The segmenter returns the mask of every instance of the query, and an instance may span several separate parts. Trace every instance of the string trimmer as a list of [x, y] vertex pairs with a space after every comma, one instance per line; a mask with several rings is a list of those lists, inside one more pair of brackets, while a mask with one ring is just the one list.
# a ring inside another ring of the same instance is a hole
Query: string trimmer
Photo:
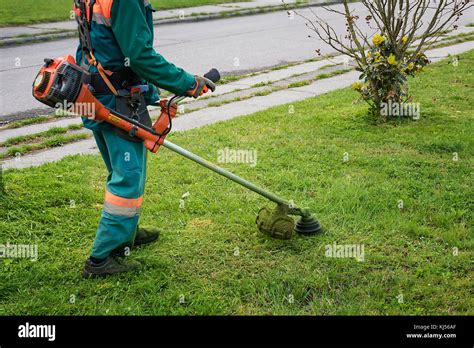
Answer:
[[[176, 116], [178, 102], [183, 100], [186, 96], [174, 96], [170, 100], [164, 99], [160, 101], [161, 114], [151, 127], [143, 125], [129, 116], [121, 114], [104, 106], [93, 94], [89, 85], [85, 82], [89, 73], [77, 65], [73, 57], [69, 55], [67, 56], [53, 59], [45, 59], [45, 63], [36, 77], [33, 87], [33, 94], [36, 99], [45, 104], [52, 107], [62, 106], [73, 112], [77, 109], [81, 109], [81, 115], [94, 120], [107, 122], [126, 131], [131, 135], [143, 139], [145, 147], [155, 154], [161, 145], [251, 190], [277, 204], [277, 206], [273, 211], [267, 208], [262, 208], [258, 214], [256, 222], [260, 231], [274, 238], [283, 239], [290, 239], [294, 231], [300, 234], [307, 235], [315, 234], [321, 230], [320, 224], [312, 215], [309, 210], [296, 207], [290, 202], [257, 186], [250, 182], [196, 155], [165, 139], [171, 130], [172, 118]], [[215, 69], [214, 68], [204, 76], [216, 83], [220, 78], [220, 73]], [[300, 217], [296, 224], [291, 215]], [[93, 105], [93, 107], [82, 107], [85, 105]]]

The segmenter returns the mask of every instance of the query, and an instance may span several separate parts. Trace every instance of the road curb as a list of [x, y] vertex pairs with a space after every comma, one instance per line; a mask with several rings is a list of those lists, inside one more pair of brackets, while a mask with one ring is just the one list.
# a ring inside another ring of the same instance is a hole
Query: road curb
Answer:
[[0, 48], [6, 47], [19, 46], [28, 44], [33, 43], [37, 43], [51, 41], [55, 41], [75, 37], [79, 36], [75, 30], [73, 31], [63, 32], [59, 33], [40, 35], [34, 35], [23, 37], [17, 37], [2, 39], [0, 41]]
[[[235, 17], [255, 15], [260, 14], [286, 10], [285, 5], [280, 5], [276, 6], [263, 6], [249, 9], [225, 11], [217, 13], [211, 13], [195, 15], [189, 15], [182, 18], [178, 16], [159, 19], [154, 21], [154, 25], [163, 24], [169, 24], [188, 23], [215, 20]], [[62, 31], [57, 33], [50, 33], [42, 35], [35, 35], [0, 39], [0, 48], [25, 45], [27, 44], [61, 40], [76, 37], [78, 37], [77, 30], [72, 30], [66, 31]], [[295, 3], [287, 6], [291, 9], [300, 9], [314, 7], [325, 6], [341, 2], [337, 0], [323, 2], [299, 4]]]

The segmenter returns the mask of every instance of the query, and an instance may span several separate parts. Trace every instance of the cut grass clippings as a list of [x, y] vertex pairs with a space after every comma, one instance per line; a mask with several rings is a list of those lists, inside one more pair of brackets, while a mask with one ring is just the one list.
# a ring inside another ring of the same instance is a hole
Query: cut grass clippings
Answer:
[[[255, 227], [255, 215], [262, 205], [273, 206], [260, 197], [163, 148], [155, 155], [149, 155], [148, 178], [141, 220], [142, 225], [159, 226], [163, 231], [157, 243], [132, 251], [130, 258], [143, 262], [144, 268], [140, 273], [95, 280], [82, 280], [80, 271], [90, 251], [100, 215], [107, 172], [100, 156], [75, 156], [36, 168], [4, 171], [6, 195], [0, 204], [0, 244], [38, 244], [38, 260], [8, 259], [0, 261], [0, 315], [211, 315], [215, 314], [358, 315], [473, 315], [472, 279], [473, 239], [472, 230], [474, 143], [473, 137], [474, 51], [462, 55], [457, 67], [444, 61], [428, 67], [418, 78], [409, 80], [414, 99], [421, 104], [421, 120], [399, 119], [378, 125], [366, 116], [367, 105], [353, 102], [359, 97], [350, 89], [340, 90], [292, 104], [294, 112], [289, 115], [287, 104], [247, 116], [185, 132], [170, 134], [170, 140], [216, 163], [220, 148], [257, 150], [257, 166], [227, 163], [224, 167], [284, 197], [309, 207], [323, 223], [325, 233], [312, 237], [297, 236], [289, 241], [274, 240], [260, 234]], [[326, 256], [326, 245], [364, 245], [364, 261]], [[180, 199], [184, 192], [189, 192], [184, 208], [180, 210]]]

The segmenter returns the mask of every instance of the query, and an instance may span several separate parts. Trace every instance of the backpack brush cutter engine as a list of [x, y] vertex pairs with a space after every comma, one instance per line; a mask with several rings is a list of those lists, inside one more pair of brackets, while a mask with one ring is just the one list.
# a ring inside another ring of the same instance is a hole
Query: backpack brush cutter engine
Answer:
[[[258, 214], [256, 222], [260, 231], [274, 238], [283, 239], [290, 239], [294, 232], [305, 235], [315, 234], [321, 231], [320, 223], [313, 217], [309, 210], [296, 207], [291, 203], [251, 183], [224, 169], [219, 167], [165, 139], [171, 128], [172, 118], [176, 116], [177, 105], [186, 96], [175, 96], [169, 100], [160, 100], [161, 114], [153, 125], [149, 127], [141, 124], [131, 117], [119, 113], [104, 106], [99, 100], [94, 97], [91, 86], [87, 84], [89, 73], [76, 64], [75, 60], [72, 56], [68, 56], [52, 59], [46, 59], [35, 80], [33, 87], [33, 96], [42, 103], [52, 107], [66, 107], [74, 112], [74, 106], [93, 105], [94, 107], [80, 107], [83, 116], [98, 121], [105, 121], [128, 132], [133, 136], [143, 139], [145, 147], [153, 153], [157, 152], [161, 145], [251, 190], [277, 204], [276, 209], [262, 208]], [[216, 83], [220, 78], [220, 73], [215, 69], [214, 68], [204, 76]], [[301, 216], [295, 225], [294, 219], [290, 215]]]

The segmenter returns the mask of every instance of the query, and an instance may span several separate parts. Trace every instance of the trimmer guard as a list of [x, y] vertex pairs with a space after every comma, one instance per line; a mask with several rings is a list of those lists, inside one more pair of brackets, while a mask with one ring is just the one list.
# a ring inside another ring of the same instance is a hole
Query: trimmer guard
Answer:
[[287, 206], [282, 205], [278, 205], [273, 211], [265, 207], [260, 210], [257, 216], [256, 221], [257, 226], [260, 231], [265, 234], [271, 236], [269, 237], [285, 240], [291, 239], [295, 228], [295, 222], [293, 218], [288, 215], [288, 210]]

